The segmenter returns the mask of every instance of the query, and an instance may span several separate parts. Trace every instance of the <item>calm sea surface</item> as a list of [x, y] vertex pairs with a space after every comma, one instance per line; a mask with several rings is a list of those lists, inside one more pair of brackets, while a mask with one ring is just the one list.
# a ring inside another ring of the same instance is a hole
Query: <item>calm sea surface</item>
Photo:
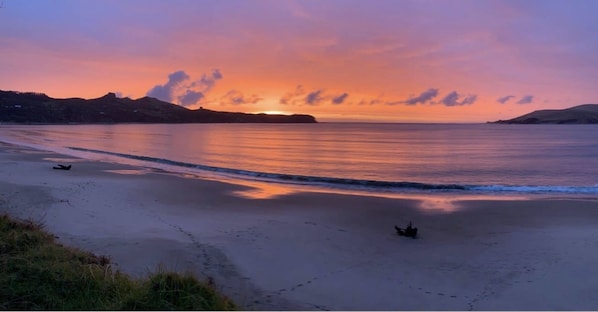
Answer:
[[336, 188], [383, 189], [387, 192], [407, 192], [412, 191], [549, 193], [588, 194], [598, 195], [598, 125], [504, 125], [482, 124], [376, 124], [354, 123], [321, 123], [317, 124], [234, 124], [70, 125], [34, 126], [0, 125], [0, 140], [95, 159], [108, 159], [122, 163], [140, 162], [149, 166], [177, 168], [182, 172], [207, 172], [237, 176], [241, 178], [304, 184]]

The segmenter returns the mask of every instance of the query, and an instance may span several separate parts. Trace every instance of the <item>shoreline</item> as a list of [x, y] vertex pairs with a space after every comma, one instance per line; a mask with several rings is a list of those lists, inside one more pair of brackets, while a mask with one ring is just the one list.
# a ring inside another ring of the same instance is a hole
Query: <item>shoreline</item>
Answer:
[[[218, 289], [244, 309], [271, 310], [550, 310], [592, 310], [598, 308], [597, 282], [591, 278], [598, 273], [594, 264], [598, 259], [598, 200], [565, 198], [482, 200], [474, 198], [458, 201], [422, 195], [403, 199], [315, 192], [279, 192], [272, 196], [250, 196], [257, 189], [246, 186], [183, 176], [141, 167], [85, 160], [29, 148], [0, 143], [0, 213], [41, 222], [65, 244], [110, 257], [122, 271], [138, 277], [154, 270], [161, 263], [171, 270], [195, 272], [200, 278], [213, 277]], [[393, 225], [405, 226], [410, 220], [419, 228], [421, 236], [415, 240], [395, 235]], [[424, 203], [455, 206], [454, 210], [424, 209]], [[72, 163], [71, 171], [52, 170], [52, 166], [61, 161]]]

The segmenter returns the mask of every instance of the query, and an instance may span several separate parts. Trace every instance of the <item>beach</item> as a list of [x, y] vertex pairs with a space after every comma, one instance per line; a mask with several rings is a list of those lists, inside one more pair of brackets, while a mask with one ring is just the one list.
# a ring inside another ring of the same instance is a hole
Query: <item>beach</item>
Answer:
[[[242, 185], [175, 174], [155, 169], [80, 159], [44, 151], [0, 143], [0, 213], [41, 222], [61, 243], [111, 257], [115, 267], [134, 276], [141, 276], [162, 266], [170, 270], [195, 273], [201, 278], [214, 280], [216, 287], [246, 310], [594, 310], [598, 309], [598, 236], [598, 201], [594, 198], [478, 199], [451, 199], [450, 195], [428, 198], [390, 198], [305, 191], [273, 193], [267, 186], [261, 190]], [[421, 235], [416, 239], [397, 236], [393, 227], [407, 225], [411, 220]], [[51, 169], [57, 163], [73, 165], [69, 171]]]

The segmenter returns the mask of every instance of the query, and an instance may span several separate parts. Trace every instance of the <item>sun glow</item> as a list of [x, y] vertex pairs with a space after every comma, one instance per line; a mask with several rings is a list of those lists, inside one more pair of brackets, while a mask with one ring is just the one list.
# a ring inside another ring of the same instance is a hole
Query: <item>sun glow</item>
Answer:
[[274, 110], [269, 110], [265, 111], [261, 111], [256, 113], [261, 113], [271, 115], [284, 115], [288, 114], [287, 112]]

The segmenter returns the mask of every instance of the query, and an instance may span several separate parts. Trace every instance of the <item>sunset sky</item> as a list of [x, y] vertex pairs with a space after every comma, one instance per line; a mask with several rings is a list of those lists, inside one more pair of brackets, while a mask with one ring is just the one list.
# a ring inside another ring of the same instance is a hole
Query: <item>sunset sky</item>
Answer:
[[75, 97], [96, 98], [110, 92], [135, 99], [147, 95], [192, 108], [201, 107], [225, 111], [300, 113], [312, 114], [320, 121], [440, 122], [479, 122], [512, 118], [536, 109], [569, 107], [598, 101], [598, 1], [508, 0], [432, 0], [358, 0], [237, 0], [216, 1], [150, 0], [68, 0], [0, 0], [0, 90], [43, 92], [55, 98]]

